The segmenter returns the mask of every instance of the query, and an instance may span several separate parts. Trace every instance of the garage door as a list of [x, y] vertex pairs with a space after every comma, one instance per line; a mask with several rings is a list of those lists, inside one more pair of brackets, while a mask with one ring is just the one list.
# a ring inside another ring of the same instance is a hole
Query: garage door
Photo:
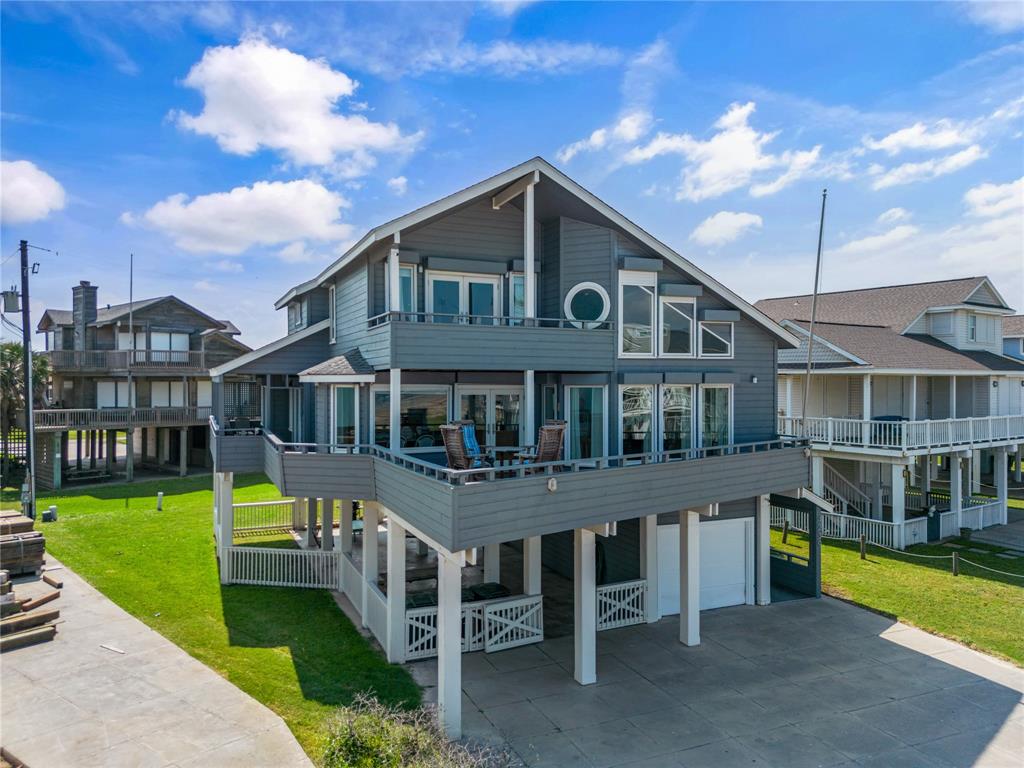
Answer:
[[[700, 606], [702, 610], [754, 602], [753, 566], [754, 556], [754, 522], [752, 518], [731, 520], [713, 520], [700, 523]], [[660, 525], [658, 530], [659, 603], [661, 615], [679, 614], [679, 525]]]

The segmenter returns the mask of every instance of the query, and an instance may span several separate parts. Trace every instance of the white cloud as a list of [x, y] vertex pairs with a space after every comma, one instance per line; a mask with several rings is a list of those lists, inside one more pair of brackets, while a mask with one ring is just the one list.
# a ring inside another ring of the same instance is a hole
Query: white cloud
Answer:
[[198, 196], [190, 200], [185, 194], [173, 195], [158, 203], [140, 216], [127, 216], [128, 222], [140, 222], [171, 237], [177, 246], [187, 251], [236, 255], [256, 245], [267, 246], [307, 239], [323, 241], [343, 240], [351, 235], [352, 226], [340, 221], [341, 212], [349, 203], [343, 196], [309, 180], [298, 180], [287, 182], [257, 182], [251, 187], [238, 187], [226, 192]]
[[[622, 57], [618, 50], [594, 44], [541, 40], [525, 42], [499, 40], [483, 45], [461, 41], [452, 48], [441, 48], [421, 45], [403, 53], [408, 57], [407, 68], [416, 73], [438, 71], [462, 74], [485, 72], [502, 77], [514, 77], [530, 73], [567, 74], [594, 67], [607, 66], [619, 63]], [[394, 66], [394, 62], [383, 67], [385, 74]]]
[[203, 93], [204, 107], [198, 115], [176, 112], [177, 123], [182, 128], [215, 138], [221, 149], [232, 154], [249, 155], [263, 148], [277, 151], [298, 165], [337, 166], [339, 175], [347, 177], [363, 174], [375, 164], [372, 152], [407, 152], [416, 146], [422, 134], [404, 135], [396, 124], [369, 121], [364, 115], [339, 113], [339, 102], [353, 95], [359, 84], [344, 73], [333, 69], [323, 60], [311, 59], [257, 38], [246, 38], [235, 47], [223, 46], [206, 49], [201, 60], [193, 66], [183, 83]]
[[973, 145], [954, 154], [917, 162], [905, 163], [886, 171], [877, 167], [873, 169], [879, 173], [871, 187], [876, 190], [932, 179], [958, 171], [987, 156], [987, 152], [977, 145]]
[[207, 292], [212, 292], [217, 290], [217, 285], [209, 280], [203, 279], [193, 282], [193, 288], [200, 291]]
[[848, 242], [833, 251], [833, 254], [854, 255], [882, 251], [904, 242], [918, 233], [918, 228], [912, 225], [899, 225], [884, 233]]
[[584, 139], [572, 143], [563, 147], [557, 151], [556, 156], [560, 162], [567, 163], [578, 154], [601, 149], [613, 143], [627, 143], [635, 141], [648, 132], [652, 123], [651, 115], [647, 111], [639, 110], [624, 115], [611, 125], [597, 129]]
[[46, 218], [51, 213], [64, 208], [66, 200], [65, 192], [61, 184], [30, 161], [0, 161], [0, 220], [6, 224], [28, 223]]
[[867, 148], [877, 151], [883, 151], [892, 157], [906, 150], [926, 150], [935, 151], [957, 146], [967, 146], [975, 140], [979, 133], [977, 126], [969, 126], [944, 119], [936, 122], [929, 126], [922, 122], [917, 122], [910, 126], [893, 132], [878, 140], [866, 136], [863, 142]]
[[319, 253], [309, 249], [306, 242], [301, 240], [289, 244], [277, 252], [277, 256], [285, 263], [295, 264], [304, 263], [323, 262], [327, 260], [329, 255], [324, 253]]
[[960, 3], [960, 7], [970, 21], [998, 33], [1009, 33], [1017, 30], [1024, 29], [1024, 6], [1017, 0], [972, 0], [968, 2]]
[[964, 201], [967, 205], [970, 215], [984, 217], [998, 216], [1015, 212], [1019, 215], [1024, 215], [1024, 176], [1015, 181], [1000, 185], [985, 183], [970, 189], [964, 194]]
[[903, 208], [899, 207], [894, 207], [885, 211], [876, 218], [877, 223], [885, 224], [889, 224], [907, 220], [911, 218], [910, 212]]
[[408, 179], [404, 176], [398, 176], [390, 179], [386, 182], [387, 186], [396, 196], [401, 197], [406, 194], [408, 187]]
[[[659, 133], [646, 145], [632, 148], [625, 156], [625, 162], [633, 164], [642, 163], [665, 154], [680, 154], [687, 160], [676, 196], [678, 200], [698, 201], [716, 197], [736, 189], [749, 186], [751, 194], [758, 196], [773, 194], [808, 174], [818, 161], [820, 146], [804, 151], [785, 151], [777, 155], [765, 151], [766, 146], [778, 136], [777, 132], [762, 133], [749, 126], [749, 119], [756, 107], [753, 101], [745, 104], [734, 103], [715, 123], [716, 133], [706, 141], [684, 134]], [[777, 169], [783, 171], [774, 180], [751, 185], [755, 176]]]
[[734, 241], [752, 229], [760, 229], [763, 223], [762, 217], [755, 214], [740, 212], [721, 211], [706, 219], [691, 233], [690, 239], [703, 246], [718, 246]]
[[538, 0], [488, 0], [483, 5], [493, 13], [499, 16], [508, 18], [514, 16], [527, 7], [536, 3]]
[[215, 271], [227, 273], [242, 273], [244, 269], [243, 265], [239, 262], [228, 259], [223, 259], [206, 264], [207, 268]]

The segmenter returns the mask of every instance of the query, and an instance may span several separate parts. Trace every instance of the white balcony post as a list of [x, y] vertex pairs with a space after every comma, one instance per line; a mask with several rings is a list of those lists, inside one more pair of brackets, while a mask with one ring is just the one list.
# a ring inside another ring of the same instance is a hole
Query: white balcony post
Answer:
[[377, 502], [364, 502], [364, 523], [362, 539], [362, 575], [363, 579], [362, 590], [362, 606], [361, 615], [363, 627], [368, 627], [368, 613], [371, 585], [376, 586], [379, 572], [378, 539], [379, 508]]
[[322, 516], [321, 547], [322, 551], [332, 551], [334, 547], [333, 525], [334, 521], [334, 506], [335, 500], [331, 498], [324, 498], [322, 502]]
[[523, 433], [522, 444], [527, 446], [534, 445], [536, 440], [535, 411], [535, 372], [527, 369], [524, 373], [524, 392], [522, 408], [522, 429]]
[[318, 499], [314, 497], [308, 497], [306, 511], [307, 515], [306, 528], [304, 540], [304, 548], [311, 549], [315, 547], [316, 532], [318, 505]]
[[896, 549], [904, 549], [905, 498], [905, 479], [903, 466], [899, 464], [891, 464], [891, 481], [892, 521], [894, 530]]
[[489, 583], [494, 582], [500, 582], [500, 543], [493, 543], [484, 545], [484, 581]]
[[462, 588], [461, 565], [438, 551], [437, 563], [438, 571], [437, 658], [438, 692], [438, 704], [441, 723], [449, 739], [461, 739], [461, 675], [462, 639], [461, 592]]
[[530, 183], [526, 187], [524, 193], [524, 286], [525, 294], [524, 301], [525, 317], [530, 318], [536, 318], [535, 302], [536, 292], [535, 260], [534, 246], [535, 232], [534, 209], [534, 184]]
[[875, 519], [884, 520], [883, 498], [884, 494], [883, 476], [884, 465], [880, 463], [873, 465], [875, 468], [874, 474], [873, 493], [873, 512], [877, 515]]
[[1002, 524], [1006, 524], [1007, 520], [1008, 490], [1009, 471], [1008, 464], [1008, 459], [1009, 451], [1005, 448], [1000, 447], [995, 450], [995, 458], [993, 470], [998, 502], [999, 502], [999, 518]]
[[400, 233], [396, 232], [394, 238], [394, 245], [389, 251], [386, 265], [388, 272], [388, 310], [391, 312], [399, 312], [401, 309], [400, 292], [400, 272], [399, 253]]
[[387, 517], [387, 656], [390, 663], [402, 663], [405, 659], [406, 568], [406, 530], [390, 512]]
[[680, 580], [679, 595], [680, 599], [679, 630], [679, 640], [686, 646], [700, 645], [700, 516], [698, 511], [684, 510], [679, 513], [680, 552], [679, 575]]
[[949, 417], [951, 420], [956, 419], [956, 376], [950, 376], [949, 397]]
[[771, 516], [769, 495], [763, 494], [758, 499], [755, 519], [756, 531], [756, 601], [758, 605], [768, 605], [771, 601], [770, 576], [770, 520]]
[[659, 572], [658, 555], [658, 530], [657, 515], [649, 515], [640, 518], [640, 546], [641, 574], [646, 582], [646, 622], [651, 623], [657, 622], [660, 618], [659, 594], [660, 590], [658, 579]]
[[923, 494], [931, 493], [932, 467], [935, 462], [934, 456], [929, 455], [925, 455], [921, 457], [922, 465], [920, 468]]
[[862, 406], [862, 442], [865, 447], [870, 443], [870, 436], [871, 427], [870, 423], [872, 416], [872, 374], [867, 374], [863, 377]]
[[524, 594], [533, 596], [542, 594], [542, 539], [539, 535], [523, 539], [523, 576]]
[[950, 489], [950, 511], [955, 513], [956, 524], [958, 529], [962, 526], [962, 505], [963, 501], [961, 460], [959, 456], [955, 454], [949, 454], [949, 461]]
[[230, 583], [230, 572], [229, 561], [224, 550], [233, 544], [233, 472], [217, 473], [219, 478], [218, 521], [220, 527], [219, 536], [221, 550], [220, 554], [220, 583], [225, 584]]
[[401, 369], [393, 367], [390, 371], [389, 388], [389, 423], [390, 431], [389, 446], [391, 451], [397, 453], [401, 451]]
[[817, 496], [822, 496], [824, 492], [824, 465], [822, 456], [812, 456], [811, 461], [811, 489]]
[[917, 389], [918, 379], [917, 375], [911, 375], [911, 382], [910, 405], [910, 421], [917, 421]]
[[979, 494], [981, 490], [981, 450], [973, 450], [971, 453], [970, 463], [971, 469], [971, 475], [970, 494]]
[[339, 499], [339, 516], [340, 538], [341, 552], [347, 555], [351, 555], [353, 548], [353, 501], [348, 499]]
[[596, 682], [596, 584], [595, 534], [592, 530], [577, 528], [574, 533], [574, 678], [582, 685], [588, 685]]

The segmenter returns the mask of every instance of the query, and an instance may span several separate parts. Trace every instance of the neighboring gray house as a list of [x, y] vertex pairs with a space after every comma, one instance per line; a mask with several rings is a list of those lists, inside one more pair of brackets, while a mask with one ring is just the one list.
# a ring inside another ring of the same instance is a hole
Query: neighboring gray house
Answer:
[[[777, 353], [796, 346], [800, 339], [538, 157], [373, 229], [323, 272], [287, 291], [275, 305], [287, 311], [289, 335], [213, 370], [216, 514], [222, 581], [337, 587], [347, 593], [394, 662], [438, 655], [441, 716], [452, 735], [460, 731], [460, 650], [506, 648], [543, 639], [545, 622], [574, 626], [575, 677], [582, 685], [596, 681], [595, 631], [680, 614], [680, 641], [697, 644], [700, 609], [770, 601], [769, 494], [774, 505], [807, 505], [808, 464], [806, 441], [777, 438]], [[341, 504], [340, 553], [324, 535], [323, 551], [303, 553], [232, 546], [233, 518], [256, 507], [232, 504], [232, 472], [263, 469], [285, 495], [301, 498], [315, 528], [317, 499], [322, 500], [324, 530], [332, 528], [337, 501]], [[448, 470], [439, 427], [454, 419], [473, 419], [481, 442], [503, 464], [494, 470]], [[549, 418], [567, 421], [563, 460], [547, 467], [521, 463], [516, 456]], [[232, 426], [233, 376], [256, 376], [263, 384], [263, 430]], [[463, 569], [482, 555], [486, 580], [522, 585], [521, 594], [493, 601], [471, 601], [463, 586]], [[352, 547], [352, 500], [363, 501], [365, 532], [387, 519], [386, 574], [382, 583], [376, 546]], [[424, 568], [406, 571], [405, 535], [436, 560], [437, 604], [415, 603]], [[542, 563], [575, 593], [568, 616], [546, 614], [541, 584]], [[498, 546], [510, 543], [523, 562], [521, 574], [502, 573]], [[310, 556], [308, 571], [288, 570], [300, 554]]]
[[[240, 331], [229, 321], [217, 320], [173, 296], [145, 299], [126, 304], [99, 306], [97, 286], [83, 280], [72, 288], [72, 310], [45, 309], [36, 330], [45, 336], [45, 353], [52, 368], [48, 407], [35, 411], [37, 484], [43, 488], [60, 488], [64, 482], [80, 479], [101, 479], [122, 471], [131, 480], [136, 464], [173, 468], [183, 474], [189, 466], [210, 467], [207, 423], [213, 396], [208, 370], [251, 350], [236, 338]], [[118, 433], [125, 433], [124, 457], [118, 457]]]
[[[845, 536], [865, 535], [876, 543], [897, 547], [956, 534], [961, 527], [978, 529], [1007, 521], [1008, 468], [1013, 461], [1016, 482], [1021, 482], [1020, 447], [1024, 439], [1024, 363], [1005, 356], [1006, 328], [1018, 320], [987, 277], [970, 278], [821, 294], [817, 306], [812, 374], [806, 409], [803, 405], [812, 296], [794, 296], [761, 300], [755, 306], [802, 338], [800, 348], [779, 351], [778, 405], [781, 433], [808, 436], [813, 446], [812, 488], [829, 499], [844, 517], [824, 518]], [[983, 494], [983, 480], [996, 491], [996, 498]]]
[[1003, 354], [1019, 360], [1024, 360], [1024, 315], [1015, 315], [1003, 318]]

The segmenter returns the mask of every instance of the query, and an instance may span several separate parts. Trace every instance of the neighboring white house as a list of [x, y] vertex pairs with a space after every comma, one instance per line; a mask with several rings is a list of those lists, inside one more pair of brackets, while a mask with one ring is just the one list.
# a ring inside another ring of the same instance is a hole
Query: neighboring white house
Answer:
[[1003, 318], [1003, 353], [1008, 356], [1020, 360], [1024, 360], [1024, 315], [1016, 315]]
[[818, 295], [810, 388], [805, 394], [811, 295], [764, 299], [755, 306], [804, 339], [800, 348], [780, 350], [778, 398], [780, 433], [805, 435], [812, 439], [814, 490], [826, 496], [842, 512], [878, 522], [866, 525], [869, 536], [899, 547], [954, 534], [960, 527], [979, 528], [1005, 522], [1009, 467], [1012, 461], [1016, 483], [1021, 481], [1021, 445], [1024, 441], [1024, 363], [1007, 356], [1010, 338], [1003, 324], [1012, 325], [1019, 354], [1023, 326], [986, 276], [822, 294]]

